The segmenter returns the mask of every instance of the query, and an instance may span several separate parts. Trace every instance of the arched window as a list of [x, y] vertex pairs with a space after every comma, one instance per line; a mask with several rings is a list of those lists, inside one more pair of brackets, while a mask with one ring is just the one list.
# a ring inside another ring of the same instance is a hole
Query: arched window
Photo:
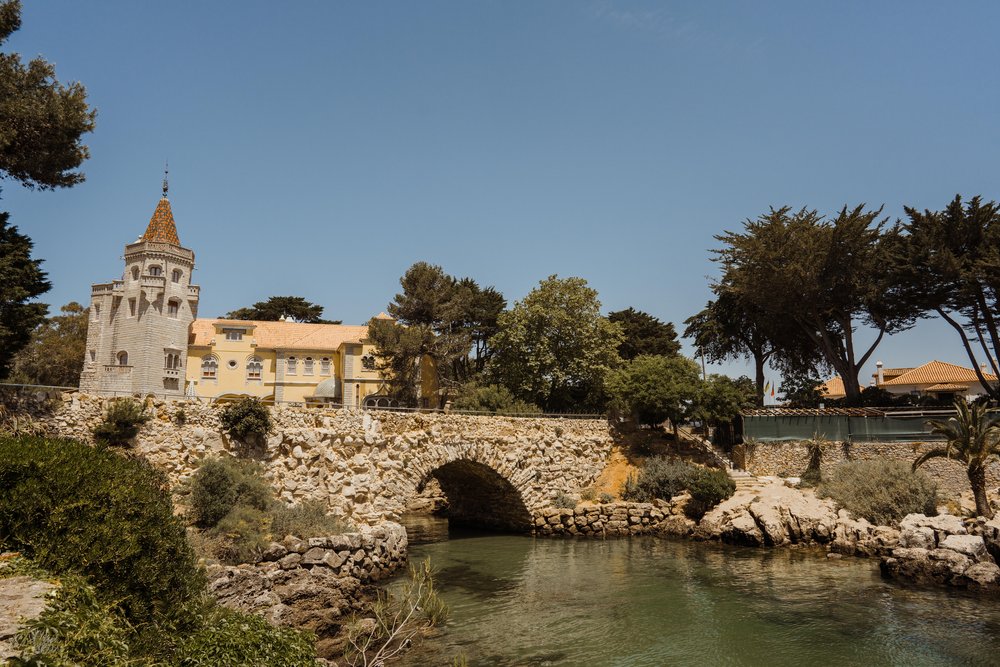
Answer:
[[148, 275], [157, 277], [162, 275], [162, 268], [158, 265], [151, 265], [148, 269]]
[[138, 280], [140, 272], [138, 267], [134, 265], [131, 269], [131, 277], [133, 281]]
[[180, 301], [176, 299], [171, 299], [168, 303], [168, 316], [172, 318], [177, 318], [178, 316], [180, 305]]
[[356, 384], [355, 387], [355, 406], [360, 406], [360, 384]]
[[295, 375], [297, 372], [297, 362], [296, 357], [292, 356], [287, 358], [286, 374], [291, 375]]
[[202, 365], [201, 367], [203, 379], [217, 379], [218, 363], [214, 356], [210, 355], [202, 358]]
[[321, 360], [321, 375], [330, 375], [331, 369], [331, 361], [329, 357], [323, 357]]
[[262, 378], [262, 360], [258, 357], [251, 357], [247, 364], [247, 379], [250, 380], [260, 381]]
[[165, 369], [179, 369], [181, 365], [180, 360], [180, 355], [172, 353], [167, 353], [165, 357]]
[[171, 275], [171, 279], [173, 283], [179, 283], [181, 279], [182, 275], [182, 271], [178, 269], [174, 269]]
[[303, 364], [304, 370], [304, 375], [313, 375], [313, 369], [314, 369], [312, 357], [306, 357]]
[[125, 351], [120, 351], [117, 355], [117, 361], [119, 366], [127, 366], [129, 361], [129, 354]]
[[375, 371], [375, 359], [374, 355], [369, 354], [362, 357], [362, 366], [363, 370], [368, 371]]

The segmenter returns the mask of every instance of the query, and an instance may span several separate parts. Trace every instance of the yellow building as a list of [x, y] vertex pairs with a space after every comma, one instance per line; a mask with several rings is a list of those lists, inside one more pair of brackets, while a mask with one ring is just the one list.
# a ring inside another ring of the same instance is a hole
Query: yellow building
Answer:
[[[164, 180], [163, 195], [143, 236], [125, 249], [125, 271], [121, 279], [93, 285], [86, 355], [80, 389], [94, 394], [224, 399], [250, 395], [271, 402], [301, 402], [313, 404], [340, 404], [350, 407], [391, 405], [386, 385], [377, 369], [374, 347], [367, 338], [368, 326], [299, 323], [292, 321], [252, 321], [196, 318], [200, 289], [188, 281], [194, 269], [194, 253], [180, 243]], [[419, 392], [421, 407], [437, 407], [435, 373], [429, 363], [422, 363]], [[382, 312], [377, 318], [392, 319]]]

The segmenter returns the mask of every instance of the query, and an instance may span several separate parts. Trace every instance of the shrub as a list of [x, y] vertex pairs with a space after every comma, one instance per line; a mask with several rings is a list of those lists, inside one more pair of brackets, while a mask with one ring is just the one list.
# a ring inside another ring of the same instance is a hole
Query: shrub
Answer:
[[248, 455], [260, 446], [262, 439], [274, 429], [268, 408], [257, 398], [245, 397], [236, 402], [225, 405], [221, 411], [220, 418], [223, 428], [229, 435], [242, 443], [245, 447], [238, 452], [242, 455]]
[[325, 503], [318, 501], [307, 501], [293, 507], [289, 507], [279, 503], [272, 509], [270, 530], [273, 538], [280, 539], [288, 535], [292, 535], [302, 538], [327, 536], [341, 534], [350, 530], [351, 526], [338, 517], [327, 514]]
[[647, 460], [637, 478], [631, 475], [627, 479], [622, 495], [623, 500], [642, 502], [648, 502], [655, 498], [667, 500], [680, 493], [687, 488], [689, 479], [693, 473], [694, 466], [685, 462], [667, 459], [663, 457], [654, 457]]
[[124, 667], [135, 664], [130, 658], [129, 627], [114, 606], [100, 599], [93, 588], [80, 576], [71, 575], [62, 577], [45, 610], [21, 629], [15, 637], [13, 644], [20, 655], [9, 663], [14, 667], [27, 667], [33, 665], [100, 665], [110, 667]]
[[688, 488], [691, 498], [686, 507], [686, 513], [698, 521], [710, 509], [733, 495], [736, 488], [735, 483], [724, 470], [703, 468], [694, 468], [688, 480]]
[[272, 492], [266, 481], [262, 478], [260, 467], [255, 463], [230, 457], [205, 459], [191, 478], [191, 504], [196, 524], [203, 528], [211, 528], [215, 526], [238, 505], [244, 505], [265, 512], [272, 503]]
[[593, 487], [587, 487], [580, 492], [580, 496], [581, 500], [591, 502], [595, 500], [597, 496], [597, 490]]
[[551, 505], [556, 508], [568, 509], [572, 509], [576, 507], [577, 503], [576, 499], [572, 496], [563, 492], [561, 492], [556, 494]]
[[817, 490], [821, 496], [830, 497], [845, 509], [877, 525], [895, 525], [909, 513], [921, 513], [931, 516], [936, 515], [937, 495], [936, 484], [922, 472], [914, 472], [909, 465], [896, 461], [875, 460], [850, 462], [839, 465]]
[[222, 518], [211, 532], [220, 538], [216, 555], [227, 564], [249, 563], [258, 561], [263, 550], [267, 547], [271, 520], [270, 515], [264, 511], [245, 505], [237, 505]]
[[143, 404], [131, 398], [113, 399], [109, 404], [103, 420], [93, 431], [95, 439], [101, 445], [127, 447], [138, 434], [142, 426], [150, 420]]
[[452, 402], [452, 409], [459, 410], [500, 414], [541, 414], [541, 410], [535, 405], [516, 398], [507, 388], [499, 385], [481, 385], [474, 383], [469, 383], [462, 387], [457, 398]]
[[55, 574], [75, 572], [85, 575], [103, 600], [115, 603], [132, 623], [144, 623], [161, 616], [171, 617], [180, 613], [186, 602], [204, 588], [204, 577], [185, 538], [184, 528], [174, 515], [163, 475], [144, 463], [105, 449], [95, 448], [73, 441], [34, 438], [0, 439], [0, 540], [7, 548], [19, 550]]
[[307, 633], [292, 629], [273, 627], [261, 617], [216, 607], [198, 630], [181, 641], [172, 663], [180, 667], [243, 667], [249, 665], [256, 667], [312, 667], [316, 664], [315, 653], [311, 636]]
[[602, 492], [599, 496], [599, 502], [603, 504], [611, 503], [615, 499], [610, 493], [606, 492]]

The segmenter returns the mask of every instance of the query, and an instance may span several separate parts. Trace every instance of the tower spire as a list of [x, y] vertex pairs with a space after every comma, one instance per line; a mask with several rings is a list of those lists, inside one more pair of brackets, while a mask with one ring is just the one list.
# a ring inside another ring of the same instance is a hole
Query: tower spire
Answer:
[[168, 183], [169, 169], [169, 165], [167, 161], [165, 161], [164, 179], [162, 185], [162, 194], [163, 198], [167, 198], [169, 186]]

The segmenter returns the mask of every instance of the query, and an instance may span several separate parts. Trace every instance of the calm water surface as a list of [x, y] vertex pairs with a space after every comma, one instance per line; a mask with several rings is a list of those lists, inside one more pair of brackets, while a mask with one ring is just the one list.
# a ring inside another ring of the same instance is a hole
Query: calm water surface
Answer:
[[828, 560], [814, 551], [748, 549], [653, 538], [608, 541], [543, 539], [513, 536], [447, 534], [446, 523], [408, 524], [415, 540], [438, 540], [410, 547], [411, 561], [431, 557], [441, 594], [451, 608], [451, 617], [441, 630], [407, 655], [401, 664], [409, 666], [450, 666], [452, 658], [464, 652], [471, 666], [515, 666], [808, 665], [1000, 665], [1000, 602], [951, 592], [903, 587], [880, 580], [876, 561], [859, 559]]

